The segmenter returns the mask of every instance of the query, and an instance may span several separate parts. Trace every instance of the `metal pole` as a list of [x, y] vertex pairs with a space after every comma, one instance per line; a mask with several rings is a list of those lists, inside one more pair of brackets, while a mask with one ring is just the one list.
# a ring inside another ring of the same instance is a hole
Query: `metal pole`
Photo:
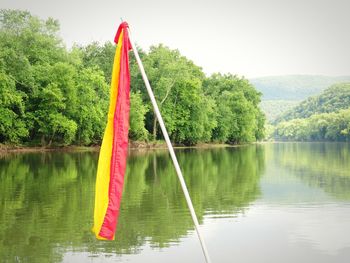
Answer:
[[198, 235], [203, 252], [207, 263], [211, 262], [204, 240], [201, 234], [199, 229], [199, 225], [191, 199], [187, 188], [178, 162], [173, 148], [166, 129], [160, 112], [148, 79], [141, 61], [136, 47], [132, 39], [129, 28], [128, 29], [130, 42], [138, 65], [143, 79], [154, 109], [157, 118], [165, 140], [171, 157], [179, 180], [183, 191], [185, 196], [186, 201], [192, 217], [196, 231]]

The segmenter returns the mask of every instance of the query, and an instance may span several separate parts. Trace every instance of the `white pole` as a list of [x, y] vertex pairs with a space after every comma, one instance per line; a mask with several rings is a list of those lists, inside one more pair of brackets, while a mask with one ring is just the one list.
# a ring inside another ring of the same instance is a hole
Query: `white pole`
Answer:
[[201, 234], [199, 229], [199, 225], [191, 199], [187, 188], [178, 162], [173, 148], [166, 129], [160, 112], [148, 79], [141, 61], [136, 47], [132, 39], [129, 28], [128, 30], [130, 42], [138, 65], [148, 93], [150, 98], [157, 118], [165, 140], [177, 174], [179, 180], [187, 202], [194, 224], [197, 233], [199, 238], [204, 255], [207, 263], [211, 262], [204, 240]]

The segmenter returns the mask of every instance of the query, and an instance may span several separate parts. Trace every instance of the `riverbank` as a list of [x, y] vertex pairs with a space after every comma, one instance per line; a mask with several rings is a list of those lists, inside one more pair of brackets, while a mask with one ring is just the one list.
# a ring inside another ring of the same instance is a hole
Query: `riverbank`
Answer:
[[[94, 152], [94, 151], [98, 152], [100, 149], [100, 145], [86, 146], [79, 146], [75, 145], [67, 146], [53, 146], [47, 147], [35, 146], [13, 145], [6, 145], [0, 144], [0, 153], [16, 153], [39, 152], [81, 152], [90, 151]], [[145, 142], [139, 141], [130, 141], [129, 144], [129, 150], [148, 150], [163, 149], [167, 149], [167, 144], [163, 141]], [[216, 143], [200, 143], [194, 146], [176, 145], [172, 146], [177, 149], [186, 148], [213, 148], [236, 147], [246, 145], [244, 144], [235, 145]]]
[[15, 145], [4, 145], [0, 144], [0, 153], [14, 153], [45, 152], [51, 152], [56, 151], [69, 152], [90, 151], [99, 151], [100, 147], [98, 146], [88, 146], [90, 147], [84, 146], [53, 146], [47, 147], [35, 146]]

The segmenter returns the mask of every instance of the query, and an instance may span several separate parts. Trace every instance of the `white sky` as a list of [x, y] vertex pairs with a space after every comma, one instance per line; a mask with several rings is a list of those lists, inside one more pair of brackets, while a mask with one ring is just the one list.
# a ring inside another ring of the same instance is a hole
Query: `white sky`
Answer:
[[221, 72], [229, 72], [250, 78], [260, 76], [294, 74], [350, 75], [350, 0], [217, 0], [213, 1], [185, 0], [143, 0], [98, 0], [0, 0], [0, 8], [9, 8], [24, 9], [42, 18], [52, 17], [58, 19], [61, 25], [61, 35], [69, 48], [74, 42], [85, 44], [94, 41], [112, 41], [121, 18], [129, 23], [135, 40], [146, 51], [151, 44], [163, 43], [169, 47], [179, 49], [181, 53], [203, 68], [206, 73]]

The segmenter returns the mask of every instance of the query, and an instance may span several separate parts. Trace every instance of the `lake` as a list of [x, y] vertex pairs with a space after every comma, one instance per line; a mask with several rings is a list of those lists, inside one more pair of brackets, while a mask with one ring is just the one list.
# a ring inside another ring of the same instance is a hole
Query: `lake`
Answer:
[[[318, 262], [350, 262], [350, 143], [268, 143], [231, 148], [199, 149], [180, 149], [176, 151], [200, 224], [211, 258], [213, 262], [261, 263]], [[115, 241], [97, 241], [91, 232], [94, 201], [94, 190], [98, 153], [90, 152], [64, 153], [28, 153], [0, 155], [0, 262], [131, 262], [205, 262], [183, 194], [170, 158], [165, 150], [143, 152], [130, 151], [119, 220]]]

